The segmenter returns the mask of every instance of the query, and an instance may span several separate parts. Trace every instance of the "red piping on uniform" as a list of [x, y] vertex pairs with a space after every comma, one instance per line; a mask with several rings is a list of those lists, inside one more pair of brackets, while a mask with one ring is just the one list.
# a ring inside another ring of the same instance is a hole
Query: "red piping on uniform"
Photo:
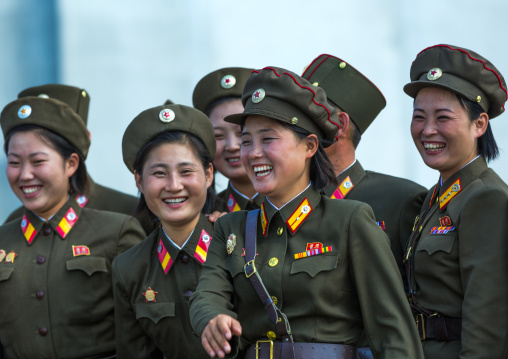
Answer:
[[[497, 72], [487, 67], [484, 61], [477, 59], [472, 57], [468, 52], [461, 49], [454, 49], [447, 45], [435, 45], [422, 50], [419, 54], [418, 52], [417, 56], [423, 52], [432, 48], [437, 47], [445, 47], [450, 49], [451, 50], [457, 50], [462, 52], [468, 55], [469, 58], [475, 61], [481, 62], [486, 70], [493, 72], [498, 79], [500, 87], [504, 90], [506, 97], [507, 101], [508, 99], [508, 93], [506, 89], [502, 86], [502, 82], [501, 79], [497, 73]], [[502, 106], [504, 110], [504, 103]]]
[[[311, 67], [316, 61], [320, 56], [326, 56], [316, 67], [308, 77], [307, 80], [311, 81], [310, 80], [310, 79], [315, 71], [322, 65], [322, 63], [326, 61], [332, 55], [327, 55], [324, 54], [320, 55], [311, 63], [307, 69]], [[302, 77], [306, 78], [303, 76], [302, 76]]]
[[[304, 89], [307, 89], [312, 92], [314, 96], [312, 100], [315, 104], [324, 108], [328, 114], [328, 121], [335, 125], [339, 130], [340, 128], [340, 127], [337, 123], [333, 122], [330, 118], [331, 115], [326, 106], [316, 102], [315, 99], [316, 94], [313, 90], [307, 87], [300, 85], [296, 79], [289, 73], [288, 74], [287, 72], [282, 75], [287, 75], [291, 78], [292, 78], [295, 83], [300, 87]], [[269, 69], [273, 71], [278, 77], [281, 77], [274, 69], [269, 67], [265, 67], [263, 70]]]

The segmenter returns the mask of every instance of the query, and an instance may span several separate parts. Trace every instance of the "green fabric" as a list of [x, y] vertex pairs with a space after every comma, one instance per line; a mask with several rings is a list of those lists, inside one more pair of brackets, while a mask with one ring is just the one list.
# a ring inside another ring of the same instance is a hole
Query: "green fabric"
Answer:
[[[256, 267], [270, 295], [277, 298], [278, 305], [288, 318], [295, 342], [309, 342], [338, 343], [356, 345], [365, 329], [370, 346], [376, 358], [422, 358], [421, 346], [393, 257], [390, 251], [388, 239], [375, 223], [372, 211], [367, 205], [356, 201], [343, 201], [328, 199], [310, 187], [278, 211], [266, 201], [264, 203], [268, 224], [266, 237], [262, 236], [261, 221], [258, 221], [258, 231]], [[190, 316], [192, 325], [197, 333], [202, 333], [209, 320], [222, 312], [240, 320], [242, 327], [240, 351], [259, 340], [267, 340], [267, 331], [274, 331], [274, 327], [252, 285], [244, 273], [245, 257], [243, 256], [246, 210], [222, 216], [215, 224], [214, 240], [211, 245], [198, 288], [191, 298]], [[306, 197], [312, 210], [294, 234], [290, 234], [286, 221], [300, 205]], [[324, 247], [331, 246], [333, 250], [323, 254], [295, 260], [294, 254], [306, 251], [307, 243], [320, 242]], [[231, 255], [227, 255], [226, 246], [227, 238], [232, 234], [236, 235], [236, 245]], [[278, 258], [278, 264], [272, 267], [268, 264], [271, 258]]]
[[70, 106], [81, 118], [87, 126], [90, 97], [86, 90], [76, 87], [58, 84], [47, 84], [40, 86], [32, 87], [24, 90], [18, 94], [18, 98], [27, 97], [27, 96], [44, 97], [54, 98], [63, 102]]
[[382, 93], [371, 81], [352, 66], [341, 59], [330, 55], [324, 54], [319, 56], [307, 67], [302, 76], [315, 86], [318, 86], [325, 90], [327, 97], [342, 110], [349, 114], [350, 118], [357, 126], [362, 134], [363, 134], [376, 117], [386, 105], [386, 101]]
[[[254, 69], [235, 67], [230, 67], [228, 68], [224, 68], [211, 72], [200, 80], [194, 89], [192, 99], [194, 107], [199, 110], [208, 115], [210, 110], [209, 106], [219, 99], [226, 97], [236, 97], [241, 98], [243, 89], [248, 78]], [[229, 77], [228, 83], [223, 82], [225, 75]], [[233, 86], [230, 85], [234, 82]]]
[[[492, 169], [488, 168], [484, 159], [480, 157], [456, 173], [438, 189], [441, 197], [459, 177], [462, 191], [452, 199], [444, 209], [439, 211], [436, 201], [424, 220], [416, 249], [412, 250], [415, 265], [416, 299], [424, 307], [445, 317], [462, 318], [462, 341], [444, 341], [428, 340], [423, 342], [425, 357], [431, 359], [466, 358], [508, 358], [508, 328], [506, 320], [508, 316], [508, 287], [505, 282], [508, 277], [508, 243], [507, 238], [508, 229], [508, 187]], [[439, 219], [447, 216], [451, 219], [451, 225], [456, 228], [446, 234], [430, 234], [432, 228], [442, 226]], [[422, 210], [428, 208], [433, 190], [429, 191]]]
[[[113, 302], [111, 263], [116, 255], [138, 243], [145, 237], [138, 221], [125, 215], [82, 208], [72, 198], [49, 220], [50, 234], [45, 235], [44, 230], [48, 225], [28, 210], [24, 212], [38, 234], [29, 245], [21, 230], [21, 218], [0, 227], [0, 248], [7, 253], [14, 251], [17, 255], [13, 263], [0, 262], [0, 315], [2, 323], [0, 327], [0, 352], [6, 358], [83, 358], [104, 354], [115, 350]], [[77, 221], [64, 239], [55, 230], [71, 206], [77, 215]], [[91, 255], [73, 256], [72, 246], [88, 246]], [[47, 329], [47, 336], [40, 335], [38, 330], [43, 327]], [[41, 289], [45, 295], [39, 300], [35, 294]], [[40, 259], [42, 255], [45, 261], [39, 265]]]
[[[187, 132], [195, 136], [203, 142], [210, 155], [212, 160], [215, 155], [216, 146], [213, 127], [208, 117], [201, 112], [191, 107], [180, 105], [163, 105], [148, 109], [142, 112], [131, 121], [124, 133], [122, 143], [123, 160], [129, 170], [134, 173], [134, 163], [139, 152], [145, 144], [158, 135], [165, 132], [178, 131]], [[174, 118], [168, 122], [161, 120], [161, 113], [167, 110], [174, 112]]]
[[[385, 221], [385, 232], [390, 239], [391, 249], [400, 272], [404, 287], [407, 288], [407, 280], [405, 266], [403, 262], [404, 249], [411, 233], [415, 218], [419, 214], [427, 192], [425, 188], [409, 180], [370, 171], [365, 171], [358, 160], [356, 163], [338, 176], [339, 184], [349, 176], [354, 187], [344, 198], [361, 201], [368, 204], [373, 209], [376, 222]], [[323, 192], [330, 197], [338, 186], [329, 186]]]
[[[433, 46], [425, 49], [418, 54], [411, 67], [410, 74], [411, 82], [404, 86], [404, 91], [410, 96], [415, 98], [419, 90], [425, 87], [432, 86], [445, 88], [462, 95], [471, 100], [480, 104], [491, 119], [496, 117], [504, 112], [504, 104], [507, 99], [506, 83], [502, 75], [490, 61], [473, 51], [455, 46], [442, 44]], [[436, 79], [428, 78], [429, 71], [436, 69], [442, 70], [442, 75]]]
[[[203, 229], [211, 236], [213, 232], [212, 225], [205, 216], [201, 215], [198, 223], [186, 245], [180, 251], [168, 240], [162, 229], [152, 232], [143, 242], [117, 257], [113, 263], [113, 282], [115, 301], [115, 325], [123, 330], [117, 331], [117, 354], [119, 358], [146, 358], [154, 356], [156, 352], [161, 352], [168, 358], [196, 359], [209, 357], [202, 347], [200, 337], [193, 333], [190, 323], [188, 302], [183, 298], [187, 291], [195, 292], [202, 269], [202, 264], [193, 257]], [[161, 238], [172, 259], [173, 263], [166, 275], [158, 258], [157, 249]], [[157, 293], [155, 297], [156, 302], [147, 302], [143, 294], [150, 288]], [[187, 256], [188, 263], [182, 262], [182, 256]]]

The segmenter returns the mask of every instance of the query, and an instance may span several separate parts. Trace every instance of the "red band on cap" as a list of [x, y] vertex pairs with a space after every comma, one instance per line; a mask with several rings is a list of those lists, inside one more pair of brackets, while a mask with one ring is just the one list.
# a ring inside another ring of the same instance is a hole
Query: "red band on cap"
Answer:
[[[310, 81], [310, 79], [315, 71], [330, 57], [331, 57], [331, 55], [327, 55], [323, 54], [321, 55], [320, 55], [309, 65], [307, 69], [309, 69], [316, 61], [319, 57], [324, 55], [326, 56], [314, 69], [311, 73], [306, 79]], [[305, 75], [304, 77], [306, 70], [303, 75], [301, 76], [305, 78]]]
[[[487, 67], [484, 61], [472, 57], [468, 52], [461, 49], [456, 49], [449, 47], [451, 46], [443, 45], [435, 45], [430, 47], [426, 48], [419, 53], [418, 52], [417, 57], [423, 52], [436, 47], [443, 47], [447, 48], [451, 50], [457, 50], [462, 52], [468, 55], [468, 57], [472, 60], [477, 61], [482, 63], [484, 68], [489, 71], [493, 72], [497, 78], [500, 86], [503, 90], [505, 93], [507, 101], [508, 99], [508, 94], [507, 90], [503, 87], [501, 79], [497, 73], [497, 72]], [[502, 106], [504, 110], [504, 103]]]
[[[302, 85], [298, 83], [298, 81], [289, 73], [286, 72], [282, 75], [286, 75], [293, 79], [293, 80], [300, 88], [309, 90], [313, 94], [313, 98], [312, 100], [315, 104], [324, 108], [328, 114], [328, 121], [335, 125], [339, 129], [340, 129], [339, 125], [331, 120], [330, 117], [331, 115], [326, 106], [323, 105], [315, 101], [315, 97], [316, 95], [314, 91], [310, 88]], [[278, 77], [282, 77], [273, 68], [269, 67], [266, 67], [262, 69], [265, 70], [272, 70]]]

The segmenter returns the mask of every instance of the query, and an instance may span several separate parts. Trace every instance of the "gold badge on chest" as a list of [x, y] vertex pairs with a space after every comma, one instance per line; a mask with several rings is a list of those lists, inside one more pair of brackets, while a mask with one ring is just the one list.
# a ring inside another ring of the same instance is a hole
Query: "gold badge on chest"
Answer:
[[144, 292], [143, 293], [144, 298], [145, 296], [146, 302], [156, 302], [156, 295], [159, 294], [150, 288], [152, 287], [150, 287]]
[[228, 237], [226, 244], [226, 247], [228, 255], [231, 255], [236, 245], [236, 235], [234, 234], [230, 234]]

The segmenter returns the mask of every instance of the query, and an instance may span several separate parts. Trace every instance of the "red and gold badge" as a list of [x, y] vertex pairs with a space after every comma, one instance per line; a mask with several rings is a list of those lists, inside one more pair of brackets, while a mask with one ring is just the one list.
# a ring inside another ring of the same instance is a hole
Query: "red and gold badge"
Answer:
[[13, 251], [12, 251], [8, 254], [7, 255], [5, 261], [7, 263], [13, 263], [15, 259], [18, 255]]
[[5, 250], [1, 249], [0, 250], [0, 262], [3, 261], [6, 256], [6, 254]]
[[156, 302], [155, 296], [159, 293], [152, 290], [150, 286], [147, 291], [143, 292], [143, 296], [146, 298], [146, 302]]

